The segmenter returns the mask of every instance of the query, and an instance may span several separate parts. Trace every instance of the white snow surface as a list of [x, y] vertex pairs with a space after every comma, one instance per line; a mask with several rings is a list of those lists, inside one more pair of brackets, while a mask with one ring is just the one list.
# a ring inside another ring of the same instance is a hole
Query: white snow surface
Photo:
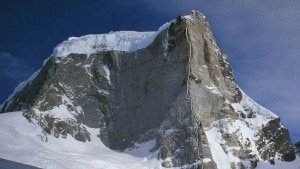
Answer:
[[[133, 148], [120, 152], [111, 150], [103, 145], [103, 144], [97, 136], [100, 130], [86, 127], [91, 134], [91, 142], [84, 143], [76, 140], [69, 134], [66, 139], [62, 138], [56, 138], [47, 134], [48, 142], [41, 141], [42, 129], [35, 121], [29, 122], [23, 117], [22, 112], [9, 112], [11, 113], [0, 114], [0, 158], [39, 167], [46, 169], [127, 169], [161, 169], [161, 161], [156, 159], [157, 153], [148, 151], [155, 146], [155, 139], [141, 144], [136, 144]], [[241, 135], [241, 140], [248, 138], [255, 140], [254, 134], [256, 130], [250, 131], [245, 125], [243, 121], [235, 121], [234, 125], [226, 120], [213, 125], [213, 127], [206, 131], [213, 158], [219, 168], [226, 169], [230, 169], [230, 161], [238, 162], [241, 161], [230, 153], [225, 153], [221, 145], [224, 141], [219, 131], [219, 127], [223, 127], [225, 133], [232, 133], [239, 129], [243, 135]], [[275, 161], [275, 165], [262, 161], [258, 163], [258, 169], [265, 169], [300, 168], [300, 160], [298, 156], [294, 162], [289, 162]], [[203, 159], [203, 162], [209, 162], [211, 159]], [[239, 147], [227, 147], [228, 150]], [[255, 146], [251, 141], [252, 148]]]
[[64, 57], [72, 53], [85, 54], [90, 54], [99, 51], [117, 50], [118, 51], [133, 51], [144, 47], [152, 41], [155, 33], [156, 32], [146, 32], [124, 31], [120, 31], [118, 32], [111, 32], [107, 34], [89, 35], [84, 36], [80, 37], [71, 37], [67, 40], [58, 45], [54, 50], [52, 56]]
[[54, 50], [51, 56], [58, 57], [63, 57], [67, 56], [72, 53], [84, 54], [88, 54], [95, 53], [99, 51], [106, 51], [110, 50], [123, 51], [132, 52], [146, 47], [151, 44], [158, 34], [162, 31], [169, 27], [169, 26], [172, 21], [166, 23], [159, 28], [158, 31], [144, 32], [128, 31], [124, 31], [110, 32], [106, 34], [95, 34], [78, 37], [71, 37], [54, 48]]
[[214, 84], [210, 84], [212, 85], [207, 86], [209, 85], [204, 86], [211, 91], [211, 92], [215, 94], [220, 95], [221, 93], [218, 89]]
[[183, 17], [192, 21], [194, 20], [191, 15], [187, 15], [183, 16]]
[[157, 152], [150, 153], [149, 151], [154, 145], [155, 141], [150, 141], [136, 146], [135, 148], [121, 152], [111, 150], [103, 145], [103, 144], [97, 136], [99, 133], [99, 129], [95, 129], [86, 127], [91, 134], [91, 142], [84, 143], [76, 140], [72, 137], [69, 134], [66, 139], [53, 137], [47, 134], [48, 142], [43, 142], [40, 137], [42, 132], [42, 128], [33, 122], [30, 123], [23, 117], [22, 112], [11, 112], [0, 115], [0, 158], [39, 167], [46, 169], [127, 169], [148, 169], [161, 168], [161, 162], [156, 159]]
[[243, 96], [241, 102], [242, 103], [236, 103], [231, 105], [236, 109], [241, 109], [241, 105], [252, 108], [252, 110], [256, 112], [261, 115], [269, 117], [278, 117], [278, 116], [274, 114], [274, 113], [260, 105], [253, 100], [244, 92], [240, 89], [240, 92], [241, 90]]
[[103, 67], [106, 74], [105, 76], [109, 83], [110, 84], [111, 84], [110, 75], [110, 71], [107, 65], [104, 65]]

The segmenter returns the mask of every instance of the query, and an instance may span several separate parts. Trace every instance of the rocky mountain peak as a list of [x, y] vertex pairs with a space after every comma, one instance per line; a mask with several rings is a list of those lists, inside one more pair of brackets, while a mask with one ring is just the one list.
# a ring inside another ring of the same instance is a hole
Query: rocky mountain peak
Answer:
[[1, 112], [7, 112], [23, 110], [25, 116], [30, 122], [38, 124], [42, 128], [41, 139], [46, 142], [48, 136], [52, 135], [60, 139], [72, 136], [79, 141], [86, 142], [91, 141], [91, 134], [88, 128], [97, 128], [99, 132], [99, 142], [103, 142], [108, 148], [122, 151], [133, 146], [137, 143], [155, 140], [156, 144], [150, 151], [158, 151], [157, 158], [161, 160], [161, 166], [166, 168], [177, 167], [195, 168], [199, 167], [210, 168], [255, 168], [259, 161], [272, 161], [276, 159], [291, 161], [295, 159], [295, 155], [288, 131], [280, 122], [278, 117], [249, 98], [238, 86], [234, 78], [232, 69], [226, 56], [217, 45], [209, 25], [202, 14], [196, 11], [192, 11], [191, 15], [181, 16], [163, 26], [156, 32], [113, 32], [108, 34], [94, 35], [89, 35], [77, 38], [71, 38], [56, 47], [52, 55], [34, 78], [4, 103]]

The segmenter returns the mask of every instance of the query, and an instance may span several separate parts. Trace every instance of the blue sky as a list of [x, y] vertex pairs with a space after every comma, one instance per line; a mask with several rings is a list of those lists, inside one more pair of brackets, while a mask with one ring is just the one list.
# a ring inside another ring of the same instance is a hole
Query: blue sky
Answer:
[[30, 0], [24, 1], [18, 0], [0, 1], [0, 93], [0, 102], [3, 102], [18, 84], [27, 78], [35, 71], [41, 67], [43, 60], [49, 56], [56, 45], [71, 36], [80, 36], [88, 34], [104, 33], [121, 30], [151, 31], [155, 30], [164, 23], [181, 15], [189, 14], [192, 9], [200, 10], [205, 14], [211, 26], [217, 41], [222, 50], [227, 54], [234, 69], [236, 79], [241, 88], [252, 98], [281, 117], [283, 124], [289, 128], [293, 141], [300, 140], [300, 110], [299, 106], [300, 100], [300, 92], [298, 88], [300, 81], [300, 9], [300, 1], [296, 0], [283, 1], [279, 0], [236, 0], [218, 1], [196, 0], [133, 0], [129, 1], [121, 0], [74, 0], [64, 1], [56, 0], [48, 1]]

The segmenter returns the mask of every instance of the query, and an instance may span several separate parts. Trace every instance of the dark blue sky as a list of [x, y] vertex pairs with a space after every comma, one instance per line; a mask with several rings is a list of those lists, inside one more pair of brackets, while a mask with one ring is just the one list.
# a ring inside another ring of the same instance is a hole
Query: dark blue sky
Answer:
[[128, 1], [122, 0], [63, 0], [42, 1], [38, 0], [12, 0], [8, 1], [0, 0], [0, 102], [3, 102], [20, 82], [25, 80], [35, 71], [41, 67], [43, 60], [50, 56], [54, 47], [71, 36], [79, 36], [90, 34], [106, 33], [110, 31], [126, 30], [147, 31], [153, 31], [163, 24], [175, 18], [179, 15], [185, 15], [190, 13], [192, 9], [200, 10], [205, 14], [211, 26], [218, 43], [223, 51], [228, 54], [230, 62], [233, 66], [236, 78], [241, 88], [256, 101], [280, 116], [283, 122], [289, 129], [294, 141], [300, 139], [300, 110], [298, 105], [300, 100], [299, 84], [300, 80], [299, 74], [300, 70], [300, 1], [296, 0], [285, 1], [279, 0], [234, 0], [222, 1], [192, 0], [132, 0]]

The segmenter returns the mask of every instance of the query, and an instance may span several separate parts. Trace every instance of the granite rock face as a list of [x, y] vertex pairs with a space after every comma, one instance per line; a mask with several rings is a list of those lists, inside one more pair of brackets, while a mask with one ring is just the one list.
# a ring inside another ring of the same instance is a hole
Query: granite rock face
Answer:
[[225, 55], [218, 47], [209, 26], [204, 17], [200, 12], [193, 11], [191, 15], [179, 17], [173, 21], [164, 29], [160, 31], [149, 46], [134, 51], [100, 50], [90, 53], [71, 53], [66, 56], [54, 56], [49, 59], [35, 78], [3, 105], [1, 112], [24, 110], [24, 115], [28, 120], [37, 122], [44, 130], [42, 140], [47, 141], [47, 135], [65, 138], [69, 135], [80, 141], [90, 141], [90, 134], [86, 128], [99, 128], [99, 139], [108, 147], [115, 150], [123, 150], [132, 146], [137, 142], [141, 142], [156, 139], [156, 146], [153, 150], [159, 150], [157, 158], [162, 159], [162, 166], [168, 168], [175, 167], [196, 168], [255, 168], [258, 161], [280, 159], [286, 161], [291, 161], [296, 158], [287, 129], [282, 126], [278, 117], [253, 101], [242, 91], [235, 82], [232, 69]]

